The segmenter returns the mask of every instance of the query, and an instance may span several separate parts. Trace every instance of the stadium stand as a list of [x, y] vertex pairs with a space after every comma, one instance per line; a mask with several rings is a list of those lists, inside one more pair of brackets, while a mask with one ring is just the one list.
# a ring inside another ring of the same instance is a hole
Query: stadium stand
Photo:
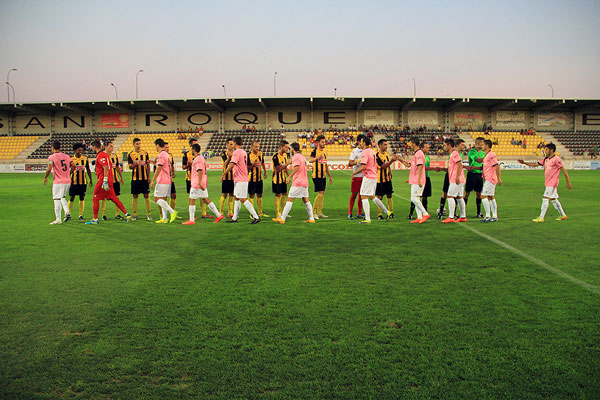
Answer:
[[244, 143], [244, 150], [249, 151], [252, 142], [255, 140], [259, 141], [261, 146], [261, 151], [266, 155], [273, 154], [278, 150], [280, 141], [282, 140], [281, 134], [278, 132], [269, 132], [259, 131], [251, 133], [237, 130], [235, 131], [226, 131], [223, 133], [216, 133], [212, 135], [207, 147], [207, 151], [219, 154], [225, 150], [227, 138], [231, 138], [237, 136], [242, 136]]
[[412, 136], [417, 136], [421, 141], [425, 141], [431, 143], [431, 147], [428, 155], [440, 155], [444, 154], [444, 140], [451, 138], [452, 139], [458, 139], [459, 137], [456, 133], [450, 132], [441, 132], [436, 130], [434, 131], [403, 131], [395, 132], [386, 136], [391, 150], [388, 151], [398, 154], [399, 153], [407, 153], [410, 149], [409, 141]]
[[596, 153], [591, 150], [597, 148], [600, 144], [600, 131], [579, 131], [575, 132], [571, 131], [551, 131], [553, 132], [546, 132], [550, 134], [560, 143], [573, 153], [576, 156], [580, 156], [586, 153]]
[[0, 139], [0, 160], [9, 160], [13, 159], [30, 145], [37, 140], [39, 136], [2, 136]]
[[114, 133], [84, 133], [78, 132], [76, 133], [55, 133], [42, 145], [27, 157], [29, 159], [47, 159], [52, 152], [52, 143], [55, 141], [60, 141], [62, 150], [68, 154], [72, 154], [72, 146], [76, 143], [84, 143], [85, 147], [85, 151], [84, 154], [89, 157], [96, 157], [90, 145], [93, 140], [114, 140], [118, 134]]
[[[348, 158], [354, 146], [355, 140], [359, 132], [353, 131], [323, 131], [321, 134], [324, 135], [327, 142], [326, 152], [329, 158]], [[311, 138], [298, 137], [298, 142], [302, 150], [302, 154], [305, 156], [309, 156], [313, 149], [313, 143], [310, 142], [320, 134], [317, 133], [313, 133]], [[293, 139], [290, 143], [294, 141]]]
[[542, 156], [542, 149], [541, 147], [546, 141], [534, 131], [531, 134], [523, 135], [518, 131], [492, 131], [490, 132], [469, 132], [474, 141], [478, 137], [483, 137], [492, 140], [493, 144], [493, 151], [499, 156], [535, 156], [537, 157]]
[[182, 136], [179, 134], [172, 131], [162, 132], [151, 132], [145, 131], [145, 133], [139, 132], [133, 133], [128, 136], [120, 147], [116, 152], [120, 157], [122, 153], [128, 153], [133, 151], [133, 138], [139, 138], [142, 142], [142, 148], [147, 151], [151, 159], [156, 158], [158, 154], [155, 147], [154, 142], [156, 139], [160, 138], [169, 144], [169, 148], [174, 157], [180, 155], [183, 149], [189, 150], [188, 138], [187, 135]]

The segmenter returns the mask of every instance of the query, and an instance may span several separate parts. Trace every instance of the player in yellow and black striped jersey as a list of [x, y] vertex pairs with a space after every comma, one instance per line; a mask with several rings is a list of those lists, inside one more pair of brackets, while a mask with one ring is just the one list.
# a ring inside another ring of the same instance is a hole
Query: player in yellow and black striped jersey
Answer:
[[292, 163], [288, 159], [289, 143], [283, 139], [280, 143], [278, 152], [274, 154], [272, 159], [273, 163], [272, 190], [275, 195], [274, 201], [277, 219], [279, 217], [287, 201], [287, 193], [288, 193], [286, 181], [288, 172], [288, 166]]
[[[235, 200], [233, 193], [234, 189], [233, 172], [231, 171], [225, 178], [221, 184], [222, 188], [221, 192], [223, 192], [219, 201], [219, 212], [224, 216], [224, 205], [229, 195], [228, 206], [228, 212], [227, 214], [229, 218], [233, 217], [234, 200]], [[222, 164], [223, 168], [223, 172], [225, 172], [228, 166], [234, 151], [234, 142], [232, 138], [228, 138], [226, 142], [226, 149], [221, 155]]]
[[[192, 155], [191, 151], [184, 150], [182, 158], [182, 166], [186, 171], [186, 190], [189, 195], [191, 188], [191, 168], [194, 157]], [[201, 211], [201, 217], [204, 218], [212, 219], [215, 217], [207, 213], [206, 208], [206, 204], [204, 201], [200, 201]], [[190, 137], [188, 143], [191, 146], [198, 143], [198, 139], [194, 137]]]
[[326, 187], [326, 174], [329, 179], [330, 184], [332, 183], [332, 179], [327, 162], [327, 156], [325, 151], [326, 141], [324, 134], [316, 137], [316, 146], [310, 156], [309, 161], [312, 165], [313, 170], [312, 175], [314, 185], [314, 189], [317, 194], [314, 203], [315, 215], [316, 219], [321, 218], [328, 218], [323, 213], [324, 194]]
[[[121, 183], [123, 182], [122, 171], [122, 166], [120, 162], [117, 154], [114, 154], [107, 149], [105, 150], [109, 156], [111, 163], [113, 167], [112, 171], [113, 177], [113, 186], [116, 197], [119, 198], [120, 194]], [[102, 219], [107, 221], [106, 210], [106, 206], [107, 200], [103, 198], [102, 203]], [[115, 206], [115, 219], [124, 219], [119, 213], [119, 209]], [[108, 141], [105, 146], [108, 148], [110, 144], [112, 148], [112, 142]]]
[[[377, 177], [376, 196], [381, 200], [385, 194], [387, 198], [387, 207], [390, 212], [390, 218], [394, 218], [393, 209], [393, 192], [392, 179], [391, 164], [399, 158], [396, 156], [392, 156], [387, 152], [388, 142], [385, 138], [378, 141], [378, 150], [376, 154], [377, 170]], [[378, 219], [384, 219], [381, 213], [381, 210], [378, 206]]]
[[249, 182], [248, 191], [249, 199], [254, 206], [254, 197], [257, 196], [257, 212], [260, 217], [269, 217], [263, 213], [262, 205], [263, 185], [263, 175], [266, 180], [267, 174], [262, 151], [260, 151], [260, 145], [258, 141], [254, 141], [251, 146], [251, 150], [248, 155], [248, 174]]
[[128, 154], [128, 165], [131, 172], [131, 192], [132, 196], [133, 220], [137, 220], [137, 201], [139, 194], [142, 194], [145, 200], [147, 219], [152, 221], [149, 194], [150, 171], [149, 154], [145, 151], [141, 149], [141, 140], [138, 138], [134, 138], [133, 141], [134, 150]]
[[92, 177], [88, 158], [83, 155], [84, 145], [79, 143], [73, 145], [74, 154], [72, 158], [75, 168], [71, 173], [71, 184], [69, 190], [69, 194], [70, 198], [69, 203], [69, 214], [71, 214], [73, 204], [75, 196], [79, 196], [79, 220], [84, 220], [83, 214], [85, 201], [85, 196], [88, 182], [91, 188], [93, 185]]

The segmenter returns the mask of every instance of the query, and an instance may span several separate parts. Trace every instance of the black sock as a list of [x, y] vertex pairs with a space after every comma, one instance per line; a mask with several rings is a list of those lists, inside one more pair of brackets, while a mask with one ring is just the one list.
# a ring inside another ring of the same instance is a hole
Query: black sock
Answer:
[[415, 208], [415, 204], [411, 202], [410, 205], [409, 217], [410, 216], [412, 216], [414, 212]]
[[440, 213], [443, 213], [444, 212], [444, 208], [446, 199], [445, 197], [441, 197], [440, 202]]
[[476, 201], [477, 210], [477, 214], [481, 214], [481, 206], [482, 200], [481, 198], [477, 198]]
[[423, 197], [422, 200], [422, 204], [426, 211], [428, 211], [427, 208], [428, 203], [428, 199], [427, 197]]
[[468, 202], [468, 197], [464, 197], [464, 198], [465, 208]]

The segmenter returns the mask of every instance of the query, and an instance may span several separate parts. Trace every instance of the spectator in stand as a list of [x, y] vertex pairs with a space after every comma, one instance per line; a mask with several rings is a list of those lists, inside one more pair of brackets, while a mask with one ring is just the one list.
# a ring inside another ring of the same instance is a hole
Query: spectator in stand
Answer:
[[527, 141], [526, 137], [523, 141], [522, 147], [524, 148], [522, 149], [526, 149], [527, 147]]
[[202, 136], [204, 132], [204, 131], [203, 127], [200, 127], [199, 130], [199, 136]]

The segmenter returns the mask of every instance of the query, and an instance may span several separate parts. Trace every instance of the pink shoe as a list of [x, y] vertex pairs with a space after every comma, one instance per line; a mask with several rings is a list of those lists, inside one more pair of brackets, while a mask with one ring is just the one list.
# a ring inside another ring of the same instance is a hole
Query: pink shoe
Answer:
[[421, 224], [428, 220], [428, 219], [432, 217], [430, 216], [432, 215], [428, 214], [424, 216], [423, 216], [420, 221], [419, 223]]
[[457, 223], [466, 222], [467, 222], [467, 218], [460, 218], [456, 220]]
[[189, 220], [181, 224], [184, 225], [195, 225], [196, 223], [195, 221]]
[[416, 219], [409, 222], [412, 224], [417, 224], [421, 223], [421, 219]]
[[221, 222], [219, 221], [223, 220], [224, 216], [222, 214], [220, 217], [216, 218], [214, 222], [212, 223], [216, 223], [214, 224]]

